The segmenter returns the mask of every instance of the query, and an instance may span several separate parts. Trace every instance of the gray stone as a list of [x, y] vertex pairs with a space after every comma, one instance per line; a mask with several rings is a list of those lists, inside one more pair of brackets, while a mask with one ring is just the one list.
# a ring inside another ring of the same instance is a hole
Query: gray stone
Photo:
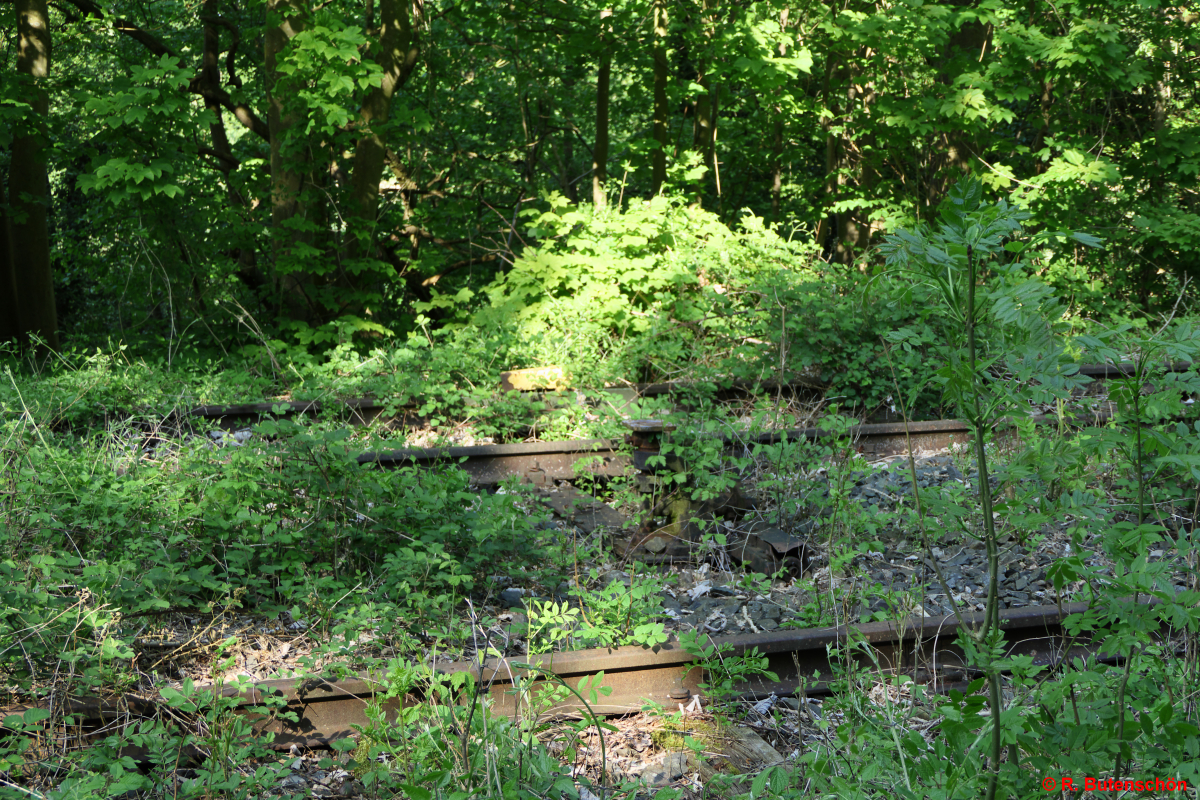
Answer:
[[686, 774], [687, 768], [687, 755], [682, 753], [670, 753], [661, 764], [649, 767], [641, 773], [641, 778], [647, 785], [657, 787], [664, 787]]
[[778, 620], [782, 618], [784, 610], [782, 607], [774, 603], [756, 600], [748, 602], [747, 611], [750, 617], [756, 620], [768, 618]]
[[653, 536], [645, 541], [642, 546], [651, 553], [656, 554], [663, 552], [666, 548], [668, 543], [667, 537], [663, 536]]
[[755, 624], [764, 631], [771, 631], [776, 629], [780, 626], [777, 620], [769, 618], [764, 618], [755, 621]]
[[705, 617], [714, 611], [719, 610], [728, 615], [733, 614], [740, 610], [742, 602], [736, 598], [725, 598], [703, 597], [691, 604], [691, 611], [698, 616]]
[[502, 605], [507, 608], [524, 608], [523, 604], [524, 590], [518, 587], [512, 587], [503, 590], [500, 594], [499, 598]]
[[305, 778], [299, 775], [291, 774], [283, 778], [280, 783], [281, 789], [295, 791], [307, 788], [307, 782]]
[[619, 581], [623, 583], [627, 586], [631, 586], [631, 578], [628, 573], [620, 570], [612, 570], [602, 575], [601, 582], [604, 587]]

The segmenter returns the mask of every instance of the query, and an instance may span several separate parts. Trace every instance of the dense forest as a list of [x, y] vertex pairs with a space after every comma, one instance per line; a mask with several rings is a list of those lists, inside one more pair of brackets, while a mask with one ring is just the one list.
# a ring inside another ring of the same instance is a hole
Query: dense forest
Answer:
[[967, 174], [1031, 214], [1031, 229], [1087, 230], [1106, 240], [1103, 250], [1052, 240], [1030, 265], [1081, 316], [1134, 316], [1171, 307], [1195, 271], [1200, 244], [1197, 12], [1162, 2], [1026, 2], [1007, 0], [827, 4], [789, 1], [627, 0], [618, 3], [562, 2], [212, 0], [190, 3], [113, 0], [18, 0], [1, 4], [4, 61], [1, 114], [0, 337], [36, 335], [52, 345], [117, 337], [128, 341], [223, 340], [262, 331], [305, 345], [403, 335], [427, 325], [521, 319], [563, 336], [598, 307], [610, 331], [678, 309], [680, 298], [723, 285], [714, 257], [736, 245], [745, 260], [790, 269], [801, 262], [842, 289], [879, 265], [872, 246], [887, 232], [924, 223], [955, 181]]

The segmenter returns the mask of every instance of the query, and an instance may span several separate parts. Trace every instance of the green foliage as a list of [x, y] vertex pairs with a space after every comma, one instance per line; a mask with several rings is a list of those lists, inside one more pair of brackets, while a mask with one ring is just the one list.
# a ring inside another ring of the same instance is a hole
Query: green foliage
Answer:
[[707, 695], [719, 701], [729, 698], [735, 691], [735, 685], [743, 683], [751, 678], [761, 677], [773, 682], [778, 682], [779, 676], [767, 669], [769, 659], [764, 655], [760, 654], [756, 646], [738, 654], [734, 654], [734, 646], [728, 642], [713, 642], [709, 637], [695, 631], [687, 631], [680, 636], [680, 646], [695, 659], [703, 672], [705, 682], [700, 685]]
[[[583, 623], [573, 637], [577, 644], [586, 647], [608, 647], [627, 644], [635, 644], [650, 647], [663, 643], [667, 638], [662, 621], [658, 620], [661, 610], [662, 576], [646, 570], [633, 570], [630, 574], [630, 582], [627, 587], [621, 580], [613, 580], [600, 588], [586, 591], [581, 594], [580, 600], [586, 611], [581, 616]], [[597, 571], [593, 569], [592, 580], [598, 577]]]
[[358, 113], [358, 98], [364, 90], [380, 86], [382, 79], [382, 70], [376, 63], [362, 59], [361, 52], [370, 42], [360, 27], [348, 23], [341, 15], [323, 12], [292, 37], [276, 68], [282, 78], [276, 91], [287, 98], [286, 110], [299, 116], [297, 133], [307, 137], [313, 135], [332, 136], [345, 129]]
[[91, 172], [80, 175], [77, 186], [86, 194], [99, 194], [116, 206], [136, 198], [146, 201], [157, 195], [175, 198], [184, 190], [172, 180], [176, 163], [167, 155], [155, 155], [154, 149], [139, 146], [138, 137], [128, 132], [148, 129], [169, 130], [184, 120], [193, 125], [213, 122], [211, 112], [196, 113], [180, 91], [189, 81], [188, 71], [175, 59], [165, 53], [154, 67], [131, 65], [129, 78], [117, 81], [110, 95], [88, 98], [83, 104], [84, 112], [95, 116], [109, 130], [119, 132], [125, 129], [126, 136], [113, 136], [105, 132], [104, 138], [128, 154], [110, 157], [101, 163], [98, 155]]
[[[155, 459], [126, 455], [104, 436], [79, 439], [7, 423], [5, 433], [14, 449], [5, 478], [9, 488], [0, 519], [7, 555], [24, 560], [46, 547], [57, 551], [65, 541], [70, 555], [35, 557], [34, 567], [79, 570], [71, 583], [130, 612], [242, 602], [268, 609], [309, 606], [317, 598], [338, 595], [359, 584], [375, 586], [376, 598], [419, 618], [453, 605], [497, 559], [517, 564], [538, 558], [533, 522], [514, 496], [474, 494], [462, 472], [384, 471], [357, 463], [361, 445], [349, 440], [347, 433], [280, 420], [261, 424], [253, 445], [215, 448], [209, 440], [178, 442], [173, 453], [158, 452]], [[8, 651], [16, 668], [22, 665], [19, 652]]]

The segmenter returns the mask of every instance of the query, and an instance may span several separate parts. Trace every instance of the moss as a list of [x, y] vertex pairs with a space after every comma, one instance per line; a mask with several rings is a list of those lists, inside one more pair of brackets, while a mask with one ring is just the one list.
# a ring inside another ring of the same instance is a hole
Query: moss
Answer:
[[364, 734], [359, 737], [358, 744], [350, 756], [355, 764], [351, 771], [355, 779], [361, 780], [364, 774], [370, 771], [375, 765], [372, 758], [371, 750], [380, 743], [376, 738]]
[[663, 726], [651, 732], [651, 739], [654, 745], [663, 750], [670, 751], [682, 751], [688, 749], [685, 740], [690, 737], [706, 743], [720, 738], [722, 726], [719, 722], [706, 720], [676, 720], [668, 718], [664, 720]]

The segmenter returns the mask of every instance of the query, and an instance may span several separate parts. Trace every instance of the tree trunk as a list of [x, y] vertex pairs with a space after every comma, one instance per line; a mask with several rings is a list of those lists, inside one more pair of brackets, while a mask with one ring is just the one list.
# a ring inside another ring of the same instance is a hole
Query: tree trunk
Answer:
[[51, 349], [58, 349], [58, 334], [48, 227], [49, 192], [44, 129], [49, 105], [45, 85], [49, 75], [51, 56], [51, 41], [46, 0], [17, 0], [16, 5], [19, 45], [17, 69], [19, 79], [28, 86], [24, 96], [31, 98], [32, 119], [26, 121], [23, 131], [13, 141], [9, 177], [9, 195], [11, 203], [10, 244], [21, 336], [38, 335]]
[[303, 29], [299, 0], [268, 0], [266, 10], [268, 20], [264, 40], [264, 68], [266, 89], [268, 97], [268, 125], [270, 142], [272, 225], [272, 249], [279, 290], [280, 311], [293, 320], [312, 321], [319, 312], [314, 297], [310, 292], [311, 275], [300, 266], [294, 253], [298, 245], [307, 244], [311, 236], [289, 225], [293, 219], [305, 215], [301, 195], [303, 172], [295, 170], [293, 156], [285, 160], [283, 148], [286, 135], [294, 120], [284, 113], [283, 87], [278, 85], [277, 60], [290, 39]]
[[654, 9], [653, 66], [653, 139], [657, 145], [652, 153], [652, 193], [657, 195], [661, 190], [666, 178], [666, 158], [668, 143], [668, 107], [667, 92], [668, 66], [666, 41], [668, 33], [668, 20], [666, 0], [655, 0]]
[[[828, 113], [823, 114], [820, 121], [821, 127], [825, 132], [824, 185], [825, 205], [831, 205], [836, 201], [838, 185], [835, 172], [838, 164], [838, 138], [832, 131], [834, 120], [840, 115], [840, 109], [833, 106], [833, 84], [835, 73], [844, 73], [845, 69], [836, 54], [830, 52], [826, 57], [826, 68], [821, 93], [822, 99], [821, 103], [822, 109]], [[822, 214], [815, 233], [815, 244], [824, 250], [831, 230], [830, 213]], [[828, 249], [832, 252], [836, 246], [836, 242]], [[836, 226], [832, 227], [836, 239]]]
[[593, 153], [593, 164], [592, 185], [593, 203], [596, 208], [604, 208], [607, 201], [605, 184], [607, 180], [607, 162], [609, 146], [609, 110], [612, 46], [610, 25], [608, 21], [612, 15], [612, 9], [601, 10], [601, 51], [597, 74], [596, 115], [596, 132]]
[[233, 156], [223, 118], [223, 110], [218, 98], [220, 90], [220, 75], [219, 58], [220, 52], [219, 21], [219, 0], [204, 0], [201, 17], [204, 22], [203, 51], [200, 78], [200, 93], [204, 101], [206, 110], [214, 115], [214, 122], [210, 125], [213, 147], [217, 157], [217, 167], [225, 176], [228, 184], [229, 175], [236, 163]]
[[[555, 153], [558, 164], [559, 182], [563, 195], [573, 204], [578, 204], [578, 190], [575, 184], [574, 168], [574, 116], [569, 110], [571, 108], [570, 99], [574, 98], [574, 90], [576, 82], [576, 74], [571, 70], [565, 70], [562, 79], [563, 94], [568, 99], [564, 106], [559, 133], [561, 139]], [[547, 119], [547, 135], [548, 139], [551, 120]]]
[[11, 341], [19, 338], [21, 333], [19, 321], [19, 308], [16, 291], [15, 265], [13, 261], [10, 222], [6, 202], [6, 194], [3, 183], [0, 183], [0, 342]]
[[[930, 177], [928, 192], [925, 202], [931, 212], [941, 203], [951, 184], [970, 173], [972, 160], [978, 149], [977, 137], [965, 129], [967, 122], [963, 121], [944, 134], [932, 160], [933, 172]], [[991, 27], [973, 19], [961, 23], [948, 39], [938, 77], [948, 94], [954, 91], [954, 80], [965, 71], [964, 64], [970, 64], [972, 69], [978, 68], [991, 42]], [[957, 0], [954, 5], [963, 9], [973, 7], [973, 0]]]
[[700, 154], [702, 161], [715, 185], [718, 198], [721, 193], [719, 176], [715, 161], [715, 150], [719, 87], [713, 81], [709, 70], [712, 60], [711, 38], [716, 23], [712, 16], [715, 5], [714, 0], [704, 0], [700, 24], [704, 41], [702, 55], [698, 60], [696, 82], [705, 88], [696, 101], [693, 131], [693, 149]]
[[771, 221], [776, 223], [780, 222], [783, 161], [783, 124], [781, 119], [776, 119], [773, 124], [774, 132], [772, 150], [772, 176], [771, 199]]
[[[876, 225], [870, 218], [867, 211], [861, 205], [845, 210], [838, 214], [838, 242], [834, 253], [837, 261], [848, 266], [869, 249]], [[843, 154], [840, 165], [839, 186], [846, 186], [849, 176], [855, 176], [858, 197], [864, 199], [874, 197], [874, 190], [879, 178], [878, 172], [871, 156], [876, 152], [873, 128], [867, 124], [865, 133], [857, 138], [855, 150]], [[864, 86], [857, 83], [861, 72], [853, 67], [850, 72], [850, 83], [847, 94], [847, 105], [848, 113], [857, 107], [858, 113], [865, 117], [869, 117], [876, 98], [873, 85], [868, 81]], [[843, 200], [848, 192], [842, 192]]]
[[362, 133], [356, 144], [351, 182], [353, 218], [350, 222], [350, 250], [352, 257], [371, 256], [374, 252], [374, 235], [379, 202], [379, 190], [387, 154], [387, 147], [381, 132], [389, 117], [391, 103], [396, 91], [404, 85], [418, 63], [420, 42], [412, 23], [412, 11], [408, 0], [382, 0], [379, 5], [380, 30], [378, 47], [373, 57], [382, 70], [382, 83], [369, 92], [360, 111], [360, 129]]
[[[776, 117], [773, 122], [772, 159], [771, 211], [770, 218], [772, 222], [776, 223], [780, 222], [783, 161], [784, 150], [783, 145], [783, 130], [782, 111], [779, 107], [772, 105], [772, 109]], [[781, 31], [786, 33], [789, 20], [789, 9], [785, 8], [780, 11], [779, 23]], [[781, 57], [786, 56], [786, 45], [780, 44], [779, 53]]]

